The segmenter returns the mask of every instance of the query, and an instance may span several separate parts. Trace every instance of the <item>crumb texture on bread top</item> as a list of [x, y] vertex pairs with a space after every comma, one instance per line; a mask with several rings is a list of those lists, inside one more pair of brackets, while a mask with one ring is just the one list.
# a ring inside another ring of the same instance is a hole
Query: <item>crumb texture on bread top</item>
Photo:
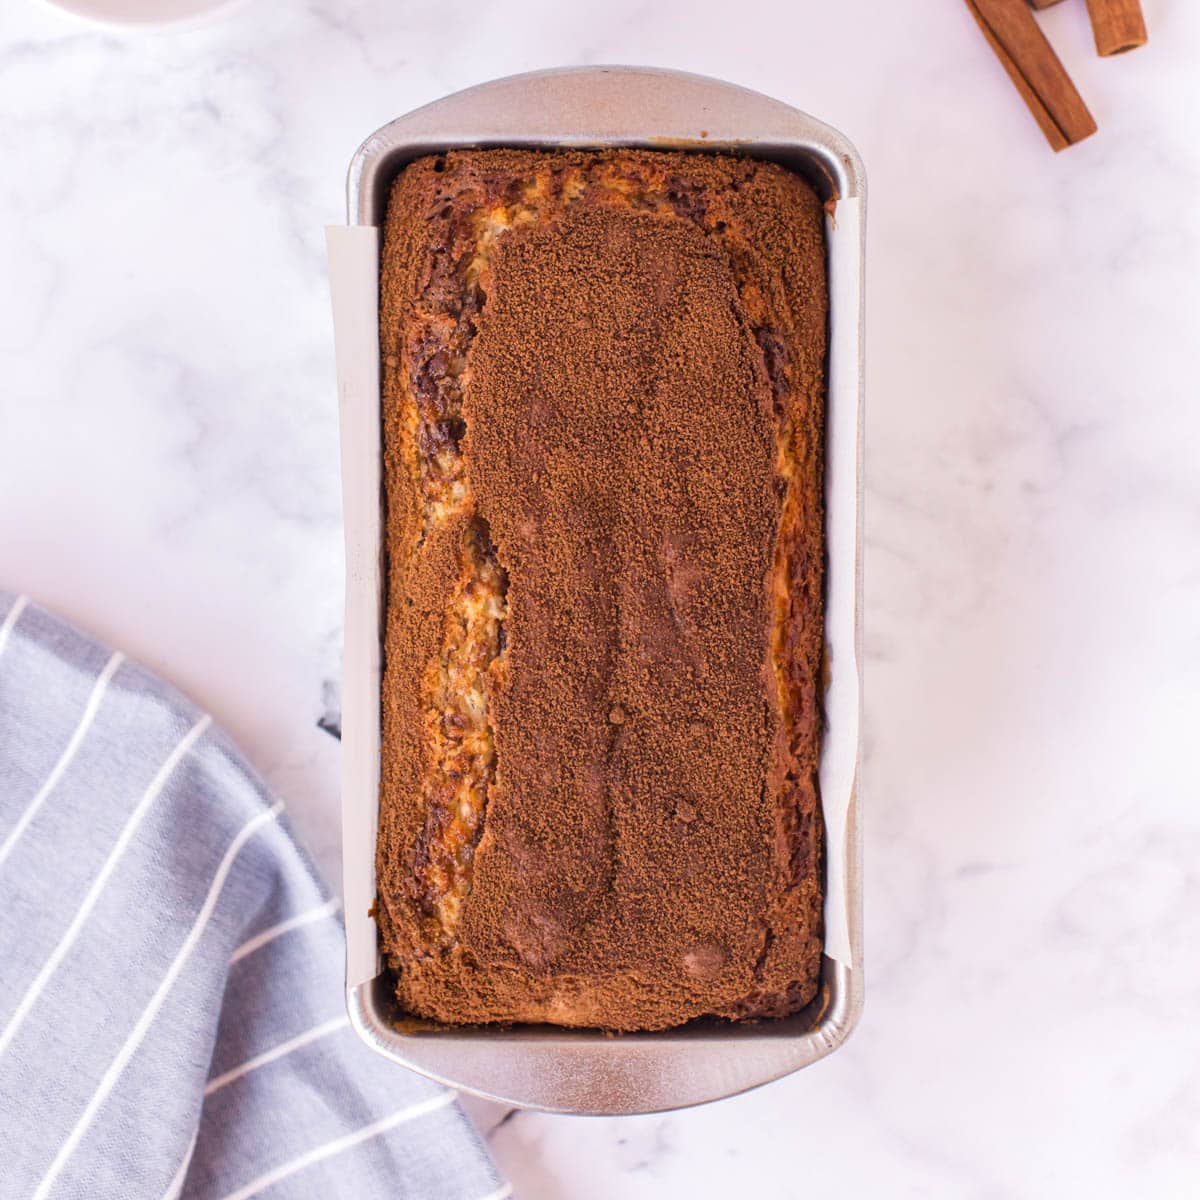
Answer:
[[448, 1023], [539, 1022], [627, 1030], [667, 1028], [704, 1015], [735, 1019], [786, 1015], [814, 999], [821, 958], [822, 840], [817, 785], [823, 621], [822, 451], [827, 300], [821, 203], [807, 183], [777, 165], [720, 155], [649, 151], [464, 150], [418, 160], [398, 176], [389, 203], [381, 263], [381, 333], [384, 369], [385, 627], [377, 920], [404, 1011]]

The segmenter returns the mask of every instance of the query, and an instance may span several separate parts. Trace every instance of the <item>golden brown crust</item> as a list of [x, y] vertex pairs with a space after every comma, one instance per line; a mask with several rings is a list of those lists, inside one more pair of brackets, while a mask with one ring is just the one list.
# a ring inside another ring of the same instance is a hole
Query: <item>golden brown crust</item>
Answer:
[[537, 1021], [618, 1029], [662, 1029], [705, 1014], [733, 1018], [783, 1015], [806, 1005], [816, 993], [821, 944], [821, 829], [817, 795], [823, 578], [822, 464], [826, 301], [821, 203], [806, 183], [773, 164], [680, 152], [459, 151], [414, 163], [396, 180], [385, 229], [381, 283], [387, 564], [378, 922], [404, 1010], [449, 1023]]

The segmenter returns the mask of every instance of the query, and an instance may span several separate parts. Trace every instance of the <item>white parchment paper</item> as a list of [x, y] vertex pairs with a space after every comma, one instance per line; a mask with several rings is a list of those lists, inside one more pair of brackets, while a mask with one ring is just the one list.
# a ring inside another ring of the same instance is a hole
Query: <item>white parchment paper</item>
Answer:
[[858, 632], [861, 550], [860, 410], [862, 313], [861, 308], [861, 204], [858, 198], [838, 201], [834, 216], [827, 219], [830, 304], [829, 370], [826, 427], [826, 536], [828, 568], [825, 621], [830, 684], [825, 696], [826, 727], [819, 773], [822, 806], [826, 829], [827, 868], [825, 914], [825, 954], [854, 968], [849, 918], [855, 903], [850, 888], [859, 851], [848, 831], [848, 815], [855, 793], [859, 743], [861, 696]]
[[[380, 385], [378, 315], [378, 229], [365, 226], [336, 227], [326, 230], [339, 392], [347, 578], [343, 680], [342, 787], [348, 987], [370, 981], [379, 971], [375, 924], [367, 914], [375, 896], [374, 853], [378, 806], [381, 643], [380, 514]], [[858, 849], [848, 835], [848, 815], [856, 784], [860, 713], [860, 681], [857, 640], [860, 557], [860, 201], [841, 200], [826, 225], [829, 241], [830, 336], [826, 458], [826, 529], [828, 560], [826, 630], [831, 678], [825, 699], [826, 727], [820, 769], [820, 786], [827, 841], [827, 881], [825, 907], [825, 954], [854, 968], [850, 924], [854, 899], [849, 891]]]
[[342, 814], [344, 881], [343, 888], [347, 946], [347, 982], [350, 987], [367, 982], [378, 973], [376, 926], [368, 914], [375, 898], [374, 844], [376, 835], [379, 781], [381, 641], [380, 498], [381, 476], [379, 337], [378, 326], [378, 230], [368, 226], [328, 227], [327, 245], [333, 313], [339, 401], [346, 574], [342, 709]]

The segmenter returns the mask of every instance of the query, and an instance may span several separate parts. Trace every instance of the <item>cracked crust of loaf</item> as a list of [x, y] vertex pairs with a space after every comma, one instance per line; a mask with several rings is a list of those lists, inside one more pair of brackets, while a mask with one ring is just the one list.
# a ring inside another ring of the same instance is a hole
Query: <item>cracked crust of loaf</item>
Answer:
[[773, 163], [675, 151], [456, 151], [411, 163], [393, 185], [384, 233], [381, 276], [386, 531], [382, 770], [375, 912], [403, 1011], [449, 1024], [539, 1022], [620, 1030], [664, 1029], [705, 1015], [734, 1020], [788, 1015], [817, 995], [822, 939], [822, 831], [817, 791], [823, 622], [822, 460], [827, 307], [821, 203], [807, 183]]

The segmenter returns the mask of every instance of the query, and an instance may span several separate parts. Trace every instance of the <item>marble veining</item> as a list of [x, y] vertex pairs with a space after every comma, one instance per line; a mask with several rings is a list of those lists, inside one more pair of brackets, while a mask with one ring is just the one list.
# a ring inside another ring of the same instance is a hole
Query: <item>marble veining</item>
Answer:
[[867, 687], [865, 758], [868, 1002], [862, 1025], [844, 1051], [797, 1076], [723, 1103], [667, 1116], [602, 1120], [551, 1117], [469, 1100], [469, 1107], [523, 1200], [817, 1195], [943, 1198], [1194, 1196], [1200, 1173], [1200, 763], [1192, 748], [1200, 694], [1200, 340], [1200, 8], [1143, 0], [1151, 44], [1114, 61], [1095, 58], [1081, 0], [1061, 4], [1041, 18], [1100, 123], [1097, 137], [1054, 157], [959, 4], [818, 3], [612, 0], [605, 4], [353, 0], [247, 1], [204, 23], [161, 31], [111, 31], [22, 0], [0, 16], [0, 585], [26, 591], [172, 679], [227, 726], [282, 796], [327, 876], [338, 882], [337, 792], [342, 551], [334, 378], [321, 227], [342, 218], [344, 171], [357, 142], [388, 119], [460, 86], [536, 66], [621, 61], [681, 67], [756, 86], [838, 125], [859, 145], [869, 173]]

